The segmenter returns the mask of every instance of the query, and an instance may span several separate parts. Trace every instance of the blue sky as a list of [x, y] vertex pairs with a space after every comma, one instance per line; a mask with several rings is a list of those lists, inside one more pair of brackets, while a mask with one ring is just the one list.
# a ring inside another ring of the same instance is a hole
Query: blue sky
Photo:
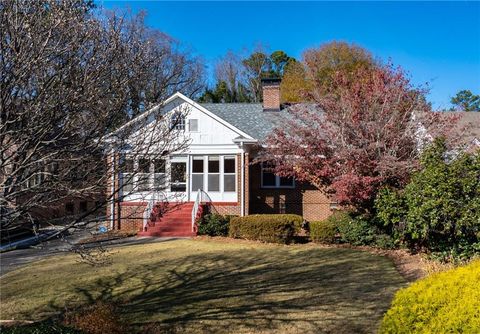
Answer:
[[299, 59], [303, 50], [333, 40], [353, 42], [366, 48], [383, 60], [391, 59], [394, 64], [399, 65], [409, 72], [415, 84], [429, 83], [431, 92], [428, 98], [436, 108], [448, 108], [450, 99], [458, 90], [469, 89], [480, 95], [480, 2], [276, 2], [175, 2], [111, 1], [99, 0], [98, 4], [108, 9], [117, 8], [129, 8], [134, 12], [144, 10], [148, 13], [147, 24], [160, 30], [181, 41], [204, 58], [209, 66], [228, 50], [240, 51], [244, 48], [252, 48], [260, 42], [271, 51], [282, 50]]

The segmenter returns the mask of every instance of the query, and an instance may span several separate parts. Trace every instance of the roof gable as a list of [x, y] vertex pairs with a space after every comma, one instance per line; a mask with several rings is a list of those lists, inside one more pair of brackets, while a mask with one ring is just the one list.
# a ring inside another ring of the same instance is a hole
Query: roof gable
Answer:
[[180, 99], [201, 111], [233, 131], [239, 134], [239, 136], [246, 138], [251, 140], [256, 139], [246, 132], [240, 129], [223, 117], [220, 116], [216, 113], [211, 112], [210, 110], [192, 100], [179, 92], [178, 91], [162, 103], [155, 106], [151, 108], [147, 111], [137, 116], [120, 127], [114, 133], [121, 131], [126, 128], [133, 125], [138, 122], [147, 118], [152, 114], [159, 111], [159, 108], [162, 108], [172, 103], [177, 99]]

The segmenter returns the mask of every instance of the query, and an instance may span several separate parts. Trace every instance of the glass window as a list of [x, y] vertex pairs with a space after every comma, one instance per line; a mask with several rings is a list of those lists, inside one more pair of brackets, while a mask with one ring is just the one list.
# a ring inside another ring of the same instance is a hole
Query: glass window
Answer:
[[282, 177], [275, 175], [273, 166], [270, 164], [262, 163], [261, 169], [262, 177], [262, 187], [288, 188], [294, 188], [294, 179], [290, 177]]
[[217, 174], [209, 174], [208, 177], [208, 191], [218, 191], [220, 190], [219, 183], [219, 175]]
[[150, 162], [148, 159], [142, 158], [144, 159], [139, 159], [138, 167], [138, 171], [141, 173], [149, 173], [150, 171]]
[[219, 157], [209, 157], [208, 160], [208, 173], [219, 173]]
[[133, 186], [134, 164], [134, 160], [130, 158], [125, 158], [121, 159], [120, 165], [121, 175], [122, 187], [121, 189], [124, 195], [132, 192], [133, 190]]
[[264, 170], [262, 173], [262, 185], [268, 187], [275, 187], [276, 185], [276, 177], [274, 173], [268, 172]]
[[151, 164], [149, 159], [145, 158], [142, 158], [138, 160], [138, 164], [137, 183], [138, 191], [146, 191], [150, 190], [150, 175], [151, 177], [150, 170], [150, 166]]
[[208, 157], [208, 191], [220, 191], [220, 161], [219, 156], [212, 156]]
[[192, 191], [198, 191], [199, 189], [203, 190], [203, 174], [192, 174]]
[[146, 191], [150, 190], [150, 173], [138, 173], [137, 176], [137, 180], [138, 190], [141, 191]]
[[232, 192], [236, 191], [236, 178], [235, 171], [236, 173], [235, 162], [235, 157], [224, 157], [224, 161], [223, 172], [224, 172], [223, 179], [223, 183], [224, 192]]
[[65, 204], [65, 208], [66, 214], [71, 215], [75, 214], [74, 213], [74, 203], [70, 202], [69, 202]]
[[235, 158], [233, 157], [225, 157], [224, 162], [224, 173], [235, 173]]
[[133, 159], [125, 158], [127, 159], [123, 159], [120, 165], [120, 168], [122, 172], [127, 173], [132, 173], [134, 170], [134, 163]]
[[79, 204], [79, 209], [81, 213], [83, 213], [87, 211], [88, 206], [86, 201], [81, 201]]
[[165, 160], [161, 159], [157, 159], [155, 160], [154, 161], [154, 172], [157, 173], [165, 173]]
[[171, 129], [180, 130], [185, 130], [185, 114], [184, 116], [181, 112], [177, 112], [173, 114], [171, 120]]
[[293, 185], [293, 178], [289, 177], [279, 177], [280, 181], [279, 182], [280, 186], [285, 187], [292, 187]]
[[262, 186], [267, 187], [275, 187], [276, 185], [276, 177], [274, 173], [273, 172], [273, 168], [272, 164], [262, 163]]
[[204, 157], [202, 156], [195, 156], [197, 157], [193, 157], [192, 164], [192, 191], [196, 192], [200, 189], [203, 190], [204, 188]]
[[204, 162], [203, 157], [194, 157], [193, 160], [192, 172], [195, 173], [203, 173]]
[[172, 162], [171, 165], [171, 185], [170, 187], [172, 192], [182, 192], [186, 191], [186, 163], [184, 162]]
[[163, 189], [165, 184], [165, 160], [161, 159], [158, 159], [154, 160], [154, 189], [157, 190]]
[[127, 194], [133, 191], [133, 175], [135, 174], [129, 173], [122, 173], [122, 190], [124, 194]]
[[190, 119], [189, 122], [189, 131], [192, 132], [197, 132], [198, 130], [198, 119]]
[[227, 192], [233, 192], [236, 190], [235, 175], [224, 175], [224, 191]]

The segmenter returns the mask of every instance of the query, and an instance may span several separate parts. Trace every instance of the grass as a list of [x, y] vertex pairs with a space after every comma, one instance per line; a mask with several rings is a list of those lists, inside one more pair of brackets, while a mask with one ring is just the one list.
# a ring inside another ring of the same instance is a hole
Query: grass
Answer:
[[1, 276], [1, 300], [0, 311], [2, 319], [41, 320], [62, 312], [67, 308], [102, 301], [119, 303], [120, 318], [132, 325], [131, 331], [144, 331], [146, 327], [161, 332], [220, 333], [224, 332], [243, 333], [375, 333], [384, 312], [388, 309], [395, 291], [406, 283], [387, 258], [351, 249], [322, 248], [314, 245], [283, 246], [244, 242], [230, 242], [210, 240], [177, 240], [116, 248], [108, 266], [94, 267], [79, 262], [75, 255], [52, 257]]

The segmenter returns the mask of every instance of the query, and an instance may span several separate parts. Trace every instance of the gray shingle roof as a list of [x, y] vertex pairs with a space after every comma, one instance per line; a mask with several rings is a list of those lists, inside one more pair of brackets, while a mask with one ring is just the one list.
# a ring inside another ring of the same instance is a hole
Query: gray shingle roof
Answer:
[[268, 112], [264, 112], [261, 103], [200, 103], [203, 107], [247, 134], [260, 141], [266, 138], [266, 137], [281, 120], [286, 113], [284, 110], [277, 112], [270, 111]]
[[260, 141], [264, 140], [272, 131], [276, 127], [281, 126], [292, 115], [289, 111], [289, 109], [298, 110], [293, 108], [308, 108], [306, 109], [316, 108], [316, 105], [311, 103], [301, 103], [293, 104], [279, 111], [263, 111], [262, 103], [201, 103], [201, 105], [216, 115], [252, 137]]

